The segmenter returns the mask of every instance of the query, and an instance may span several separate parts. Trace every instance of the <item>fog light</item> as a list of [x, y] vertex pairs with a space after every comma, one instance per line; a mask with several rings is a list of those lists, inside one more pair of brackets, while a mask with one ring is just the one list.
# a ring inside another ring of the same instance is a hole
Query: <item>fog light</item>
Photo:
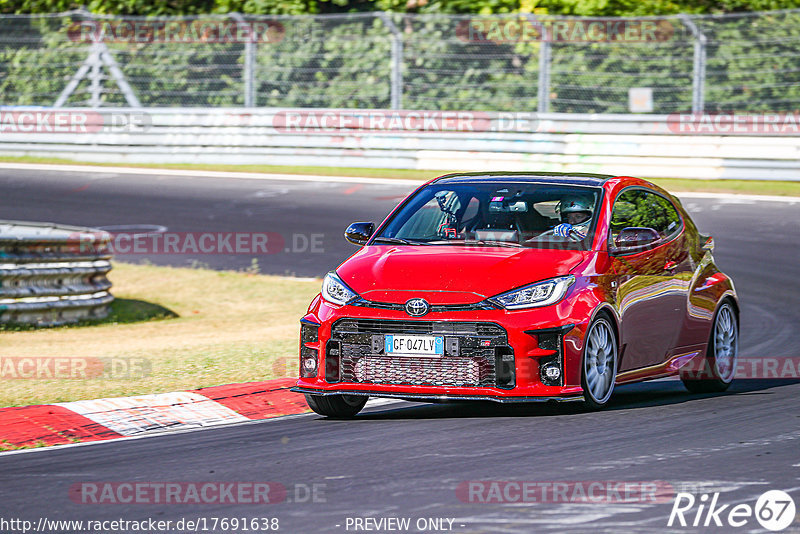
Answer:
[[315, 377], [317, 374], [319, 354], [317, 350], [306, 347], [302, 347], [300, 357], [300, 377], [307, 378]]
[[561, 374], [561, 371], [558, 365], [554, 363], [549, 363], [544, 366], [543, 370], [543, 374], [546, 379], [553, 382], [557, 382], [560, 378]]
[[303, 361], [303, 370], [308, 374], [312, 374], [316, 372], [317, 368], [317, 362], [316, 358], [312, 357], [306, 357]]

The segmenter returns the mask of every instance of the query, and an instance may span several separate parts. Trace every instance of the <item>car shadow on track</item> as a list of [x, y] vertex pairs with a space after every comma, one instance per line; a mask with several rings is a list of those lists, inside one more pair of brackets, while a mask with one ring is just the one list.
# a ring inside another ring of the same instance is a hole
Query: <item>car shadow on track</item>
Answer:
[[[462, 401], [450, 401], [442, 403], [426, 404], [420, 403], [399, 407], [369, 409], [356, 417], [357, 420], [382, 420], [415, 419], [503, 417], [549, 417], [590, 413], [581, 402], [558, 403], [554, 402], [513, 404], [500, 404], [492, 402]], [[679, 380], [665, 380], [621, 386], [617, 388], [609, 404], [603, 411], [611, 411], [650, 408], [693, 402], [698, 400], [717, 397], [721, 398], [749, 394], [769, 394], [767, 390], [799, 384], [800, 379], [750, 379], [735, 381], [729, 390], [723, 393], [707, 394], [692, 394], [685, 389]]]

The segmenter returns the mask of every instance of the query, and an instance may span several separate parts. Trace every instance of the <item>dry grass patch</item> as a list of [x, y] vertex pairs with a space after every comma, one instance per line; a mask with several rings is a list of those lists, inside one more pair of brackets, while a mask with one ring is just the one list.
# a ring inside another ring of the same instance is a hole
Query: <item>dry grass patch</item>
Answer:
[[151, 367], [147, 377], [133, 379], [104, 378], [51, 380], [27, 379], [0, 379], [0, 407], [172, 391], [223, 384], [262, 380], [295, 374], [299, 319], [318, 290], [321, 282], [245, 273], [116, 263], [110, 277], [115, 286], [111, 290], [118, 298], [109, 321], [100, 324], [39, 330], [3, 331], [0, 357], [65, 357], [144, 358]]

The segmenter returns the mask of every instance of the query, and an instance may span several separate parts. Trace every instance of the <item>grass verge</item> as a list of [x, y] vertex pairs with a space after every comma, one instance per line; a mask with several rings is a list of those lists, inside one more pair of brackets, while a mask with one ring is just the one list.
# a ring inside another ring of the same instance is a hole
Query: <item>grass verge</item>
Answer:
[[[440, 175], [456, 171], [360, 168], [332, 167], [292, 166], [201, 164], [144, 164], [126, 163], [122, 164], [85, 162], [54, 158], [24, 157], [0, 157], [0, 162], [20, 163], [61, 164], [167, 169], [233, 172], [247, 172], [310, 175], [389, 178], [428, 180]], [[780, 181], [680, 179], [674, 178], [653, 178], [649, 180], [663, 187], [669, 191], [733, 193], [800, 197], [800, 182]]]
[[[0, 441], [0, 452], [3, 452], [17, 450], [30, 449], [47, 447], [48, 445], [44, 442], [40, 440], [28, 445], [18, 445], [12, 444], [5, 440]], [[79, 443], [79, 440], [72, 440], [72, 443]]]
[[140, 358], [148, 363], [149, 372], [144, 378], [32, 379], [12, 378], [4, 371], [0, 380], [0, 406], [15, 406], [184, 390], [222, 384], [262, 380], [295, 375], [299, 319], [319, 288], [320, 282], [245, 273], [116, 263], [109, 277], [114, 284], [112, 291], [118, 299], [108, 320], [95, 324], [38, 330], [25, 329], [0, 331], [2, 339], [0, 358], [74, 357], [123, 358]]

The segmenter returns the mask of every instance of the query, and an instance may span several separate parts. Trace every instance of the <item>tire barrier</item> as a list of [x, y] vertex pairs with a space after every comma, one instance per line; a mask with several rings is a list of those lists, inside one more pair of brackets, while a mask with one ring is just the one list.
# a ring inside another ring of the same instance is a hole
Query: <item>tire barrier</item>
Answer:
[[40, 326], [54, 326], [107, 317], [114, 297], [108, 292], [112, 285], [106, 275], [111, 269], [109, 242], [111, 237], [109, 233], [88, 228], [32, 222], [0, 221], [0, 323]]

